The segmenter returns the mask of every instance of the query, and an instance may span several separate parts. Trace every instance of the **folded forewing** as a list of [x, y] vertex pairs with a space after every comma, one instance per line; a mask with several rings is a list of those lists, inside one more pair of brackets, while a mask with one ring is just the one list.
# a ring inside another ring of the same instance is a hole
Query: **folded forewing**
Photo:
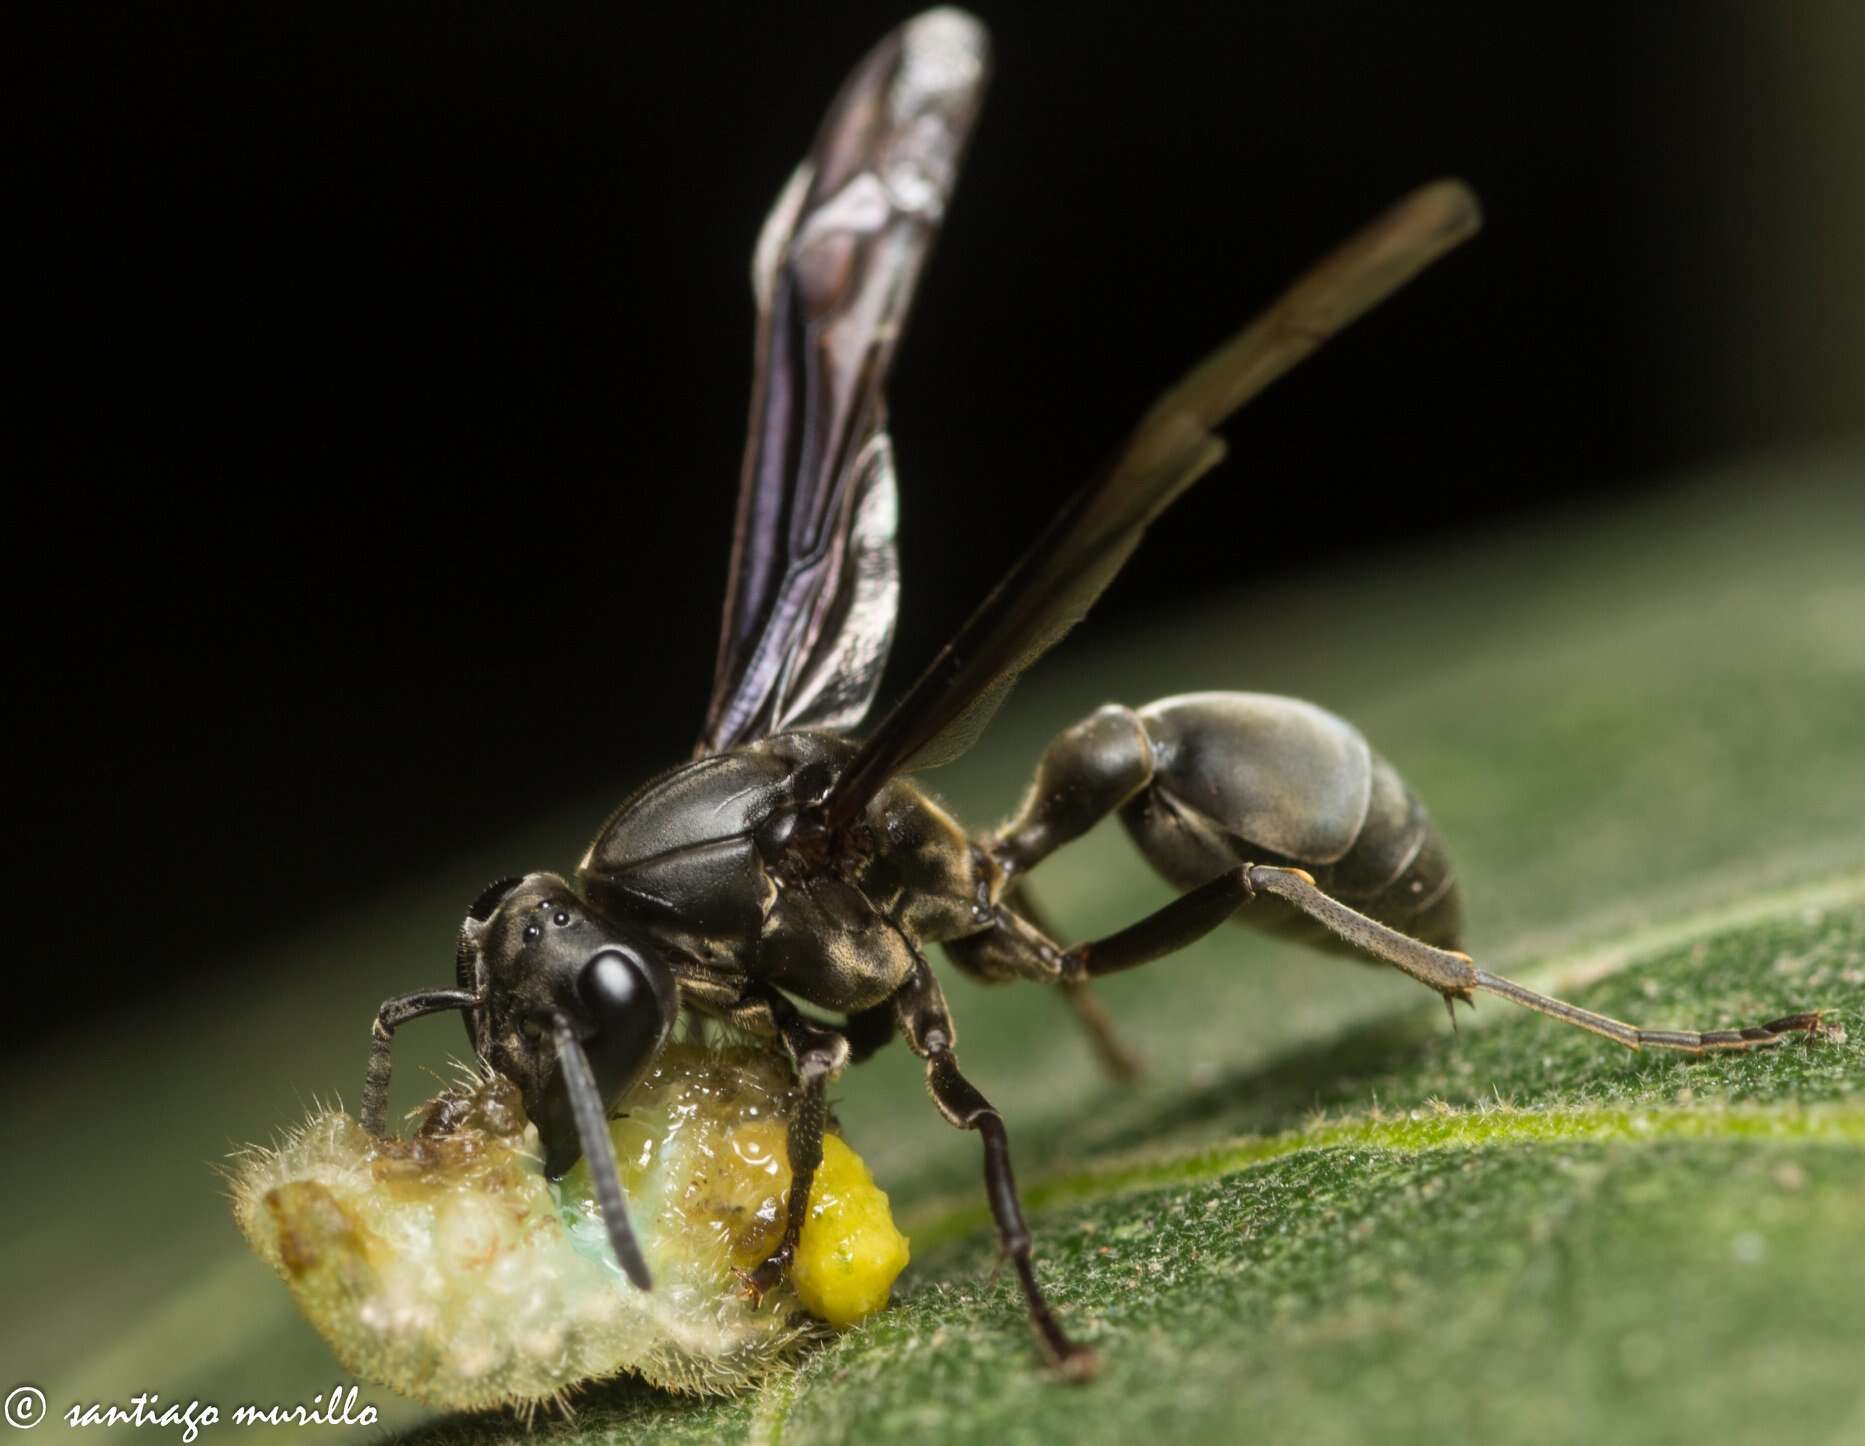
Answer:
[[759, 324], [751, 418], [714, 687], [699, 752], [719, 751], [788, 728], [848, 729], [861, 722], [873, 698], [892, 638], [898, 595], [895, 480], [882, 390], [919, 273], [944, 211], [987, 75], [987, 41], [978, 23], [957, 11], [939, 9], [906, 22], [863, 59], [833, 104], [808, 158], [793, 176], [760, 236], [753, 267]]

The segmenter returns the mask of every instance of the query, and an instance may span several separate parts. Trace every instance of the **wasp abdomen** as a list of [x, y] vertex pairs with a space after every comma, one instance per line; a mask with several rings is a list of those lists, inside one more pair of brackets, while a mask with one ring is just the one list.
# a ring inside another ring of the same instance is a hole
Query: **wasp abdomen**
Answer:
[[[1176, 887], [1191, 890], [1240, 862], [1302, 867], [1334, 898], [1423, 942], [1455, 948], [1460, 930], [1458, 895], [1446, 847], [1418, 797], [1350, 724], [1321, 708], [1295, 699], [1248, 693], [1203, 693], [1162, 700], [1133, 714], [1151, 746], [1153, 766], [1150, 782], [1120, 808], [1121, 820], [1146, 858]], [[1344, 948], [1311, 920], [1272, 899], [1237, 918], [1321, 945]]]

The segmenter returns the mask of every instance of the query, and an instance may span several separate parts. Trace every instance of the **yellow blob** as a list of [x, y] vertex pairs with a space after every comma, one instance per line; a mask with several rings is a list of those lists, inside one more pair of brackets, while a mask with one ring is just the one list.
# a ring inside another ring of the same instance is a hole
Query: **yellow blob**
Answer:
[[857, 1323], [887, 1305], [893, 1283], [909, 1261], [909, 1240], [895, 1228], [886, 1194], [877, 1187], [864, 1161], [839, 1136], [825, 1136], [823, 1159], [812, 1187], [810, 1205], [790, 1274], [799, 1297], [808, 1309], [839, 1330]]
[[[787, 1278], [805, 1309], [839, 1330], [853, 1325], [886, 1307], [894, 1281], [909, 1262], [909, 1241], [894, 1226], [887, 1195], [877, 1187], [863, 1160], [838, 1135], [826, 1134], [822, 1158], [812, 1186], [810, 1205]], [[768, 1218], [768, 1234], [743, 1236], [733, 1255], [734, 1266], [747, 1271], [762, 1262], [780, 1241], [781, 1203], [790, 1185], [785, 1129], [775, 1121], [762, 1120], [740, 1125], [731, 1135], [726, 1168], [718, 1172], [720, 1180], [732, 1182], [708, 1203], [718, 1218]], [[759, 1207], [778, 1204], [780, 1213], [765, 1215]]]

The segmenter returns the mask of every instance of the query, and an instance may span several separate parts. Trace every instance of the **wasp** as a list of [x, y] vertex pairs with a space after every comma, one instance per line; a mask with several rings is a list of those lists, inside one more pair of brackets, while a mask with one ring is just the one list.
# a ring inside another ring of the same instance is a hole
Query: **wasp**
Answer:
[[[712, 1019], [780, 1054], [798, 1093], [785, 1144], [793, 1176], [781, 1242], [743, 1281], [754, 1299], [784, 1278], [823, 1152], [829, 1084], [897, 1036], [923, 1063], [932, 1100], [951, 1125], [980, 1135], [987, 1200], [1046, 1360], [1071, 1378], [1092, 1375], [1097, 1356], [1067, 1332], [1039, 1288], [1003, 1116], [960, 1068], [955, 1024], [928, 951], [984, 981], [1030, 980], [1067, 991], [1113, 1061], [1119, 1056], [1087, 989], [1092, 980], [1168, 957], [1234, 917], [1397, 967], [1453, 1003], [1487, 991], [1635, 1049], [1750, 1050], [1820, 1028], [1815, 1013], [1714, 1031], [1653, 1030], [1606, 1018], [1484, 971], [1459, 949], [1459, 896], [1447, 849], [1418, 797], [1351, 724], [1307, 702], [1216, 691], [1100, 710], [1054, 739], [1009, 821], [982, 834], [961, 826], [915, 778], [972, 746], [1020, 675], [1082, 619], [1159, 514], [1224, 457], [1216, 426], [1322, 343], [1478, 230], [1477, 200], [1456, 180], [1423, 186], [1346, 241], [1161, 397], [1096, 477], [1078, 492], [894, 705], [869, 726], [899, 601], [895, 474], [883, 387], [980, 103], [989, 65], [986, 32], [972, 16], [942, 8], [909, 20], [871, 51], [848, 78], [760, 234], [752, 267], [758, 322], [749, 429], [712, 694], [694, 756], [646, 781], [614, 810], [570, 876], [537, 871], [490, 886], [467, 911], [457, 942], [456, 985], [388, 999], [375, 1016], [360, 1120], [383, 1134], [394, 1031], [417, 1016], [459, 1010], [480, 1062], [516, 1085], [555, 1179], [586, 1158], [617, 1264], [636, 1289], [653, 1284], [630, 1223], [607, 1124], [689, 1014]], [[1066, 944], [1036, 916], [1024, 882], [1048, 857], [1111, 814], [1180, 896], [1110, 937]]]

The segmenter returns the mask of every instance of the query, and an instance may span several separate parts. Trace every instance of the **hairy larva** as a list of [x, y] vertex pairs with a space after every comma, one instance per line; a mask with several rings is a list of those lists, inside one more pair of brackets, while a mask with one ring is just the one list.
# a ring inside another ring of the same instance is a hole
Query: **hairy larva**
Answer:
[[792, 1276], [755, 1305], [737, 1275], [766, 1258], [784, 1228], [782, 1206], [790, 1181], [783, 1136], [796, 1093], [783, 1063], [767, 1051], [684, 1042], [669, 1047], [611, 1124], [625, 1191], [656, 1281], [652, 1292], [633, 1289], [613, 1260], [585, 1170], [550, 1182], [516, 1088], [498, 1074], [477, 1073], [424, 1105], [409, 1138], [376, 1138], [341, 1111], [320, 1110], [276, 1147], [245, 1151], [232, 1170], [235, 1215], [253, 1248], [276, 1269], [345, 1365], [360, 1377], [436, 1406], [466, 1409], [558, 1399], [574, 1383], [629, 1371], [671, 1390], [711, 1394], [739, 1390], [784, 1364], [801, 1344], [881, 1308], [908, 1255], [881, 1194], [852, 1150], [831, 1134]]

